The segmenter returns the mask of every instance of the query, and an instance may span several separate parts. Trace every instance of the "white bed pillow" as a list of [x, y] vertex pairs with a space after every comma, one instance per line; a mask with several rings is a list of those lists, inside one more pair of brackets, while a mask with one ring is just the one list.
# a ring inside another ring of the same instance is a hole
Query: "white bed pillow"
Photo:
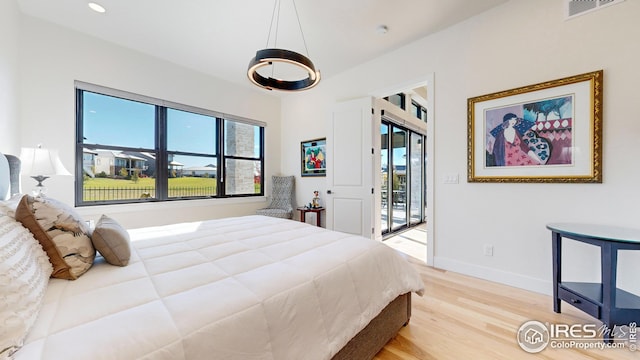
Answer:
[[15, 210], [12, 210], [10, 206], [5, 202], [7, 201], [0, 201], [0, 216], [8, 216], [15, 217], [9, 214], [14, 213], [15, 213]]
[[0, 215], [6, 215], [11, 217], [15, 219], [15, 212], [20, 201], [22, 197], [22, 194], [15, 194], [8, 199], [9, 200], [0, 201]]
[[14, 219], [8, 216], [0, 215], [0, 359], [8, 358], [23, 345], [24, 340], [35, 321], [42, 304], [44, 296], [52, 270], [48, 257], [40, 244], [27, 229]]

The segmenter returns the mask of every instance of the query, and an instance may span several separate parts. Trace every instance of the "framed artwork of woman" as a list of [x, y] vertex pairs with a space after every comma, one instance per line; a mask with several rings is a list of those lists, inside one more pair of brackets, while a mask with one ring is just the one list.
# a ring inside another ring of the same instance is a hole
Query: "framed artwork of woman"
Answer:
[[602, 70], [468, 99], [468, 171], [468, 182], [602, 182], [601, 168], [602, 96]]

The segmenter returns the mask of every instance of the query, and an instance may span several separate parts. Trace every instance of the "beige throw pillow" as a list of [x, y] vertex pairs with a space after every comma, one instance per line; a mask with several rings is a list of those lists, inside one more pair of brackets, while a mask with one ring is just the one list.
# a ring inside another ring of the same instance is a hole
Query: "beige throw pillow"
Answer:
[[39, 241], [46, 252], [53, 267], [52, 277], [73, 280], [85, 273], [92, 266], [95, 256], [95, 250], [89, 236], [89, 229], [87, 225], [75, 211], [74, 209], [54, 199], [46, 197], [33, 197], [26, 194], [20, 201], [16, 210], [15, 218], [33, 233], [34, 237]]
[[102, 215], [95, 227], [92, 236], [93, 243], [96, 249], [105, 259], [110, 264], [120, 266], [126, 266], [130, 260], [131, 252], [129, 234], [117, 221], [105, 215]]
[[44, 296], [52, 270], [48, 257], [42, 247], [29, 231], [13, 218], [5, 215], [0, 215], [0, 355], [0, 359], [10, 358], [22, 345], [28, 333], [35, 322], [43, 302]]

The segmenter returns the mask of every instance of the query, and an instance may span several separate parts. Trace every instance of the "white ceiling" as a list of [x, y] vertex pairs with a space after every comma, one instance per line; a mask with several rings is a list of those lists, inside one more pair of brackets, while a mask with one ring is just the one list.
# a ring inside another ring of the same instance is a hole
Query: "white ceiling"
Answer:
[[[247, 65], [257, 50], [266, 48], [275, 0], [93, 0], [106, 8], [106, 13], [100, 14], [89, 9], [87, 0], [16, 0], [23, 13], [55, 23], [219, 78], [251, 87], [246, 75]], [[325, 79], [432, 33], [443, 29], [507, 1], [499, 0], [296, 0], [296, 6], [309, 53], [305, 49], [291, 0], [282, 0], [279, 21], [274, 21], [274, 27], [278, 24], [277, 41], [274, 45], [275, 29], [271, 33], [269, 46], [289, 49], [309, 56]], [[375, 30], [380, 25], [386, 25], [389, 30], [383, 36]]]

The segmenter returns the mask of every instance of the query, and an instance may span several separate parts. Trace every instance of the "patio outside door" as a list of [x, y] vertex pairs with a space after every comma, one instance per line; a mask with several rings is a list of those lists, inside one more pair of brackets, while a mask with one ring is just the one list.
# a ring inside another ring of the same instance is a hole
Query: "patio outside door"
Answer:
[[424, 194], [424, 136], [396, 125], [388, 121], [383, 120], [380, 128], [381, 148], [381, 230], [383, 235], [407, 228], [412, 225], [416, 225], [424, 221], [425, 217], [424, 206], [425, 199]]

